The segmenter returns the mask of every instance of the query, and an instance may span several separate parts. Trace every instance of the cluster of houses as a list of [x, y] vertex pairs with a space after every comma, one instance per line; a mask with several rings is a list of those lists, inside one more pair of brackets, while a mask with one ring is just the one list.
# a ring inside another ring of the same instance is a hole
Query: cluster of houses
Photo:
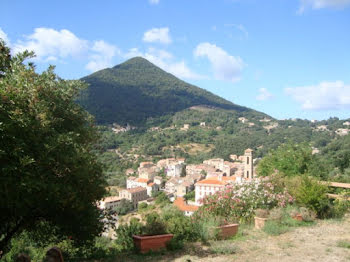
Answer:
[[[135, 209], [140, 202], [151, 199], [155, 192], [162, 191], [167, 194], [177, 207], [187, 215], [191, 215], [201, 204], [201, 199], [216, 192], [225, 188], [225, 186], [235, 183], [240, 183], [254, 179], [253, 154], [253, 150], [247, 149], [242, 156], [233, 155], [229, 156], [232, 161], [226, 161], [220, 158], [206, 160], [199, 164], [192, 164], [186, 165], [184, 158], [170, 158], [159, 160], [156, 164], [152, 162], [141, 162], [137, 171], [138, 177], [132, 175], [126, 178], [126, 189], [121, 190], [118, 197], [109, 197], [101, 201], [100, 208], [108, 208], [117, 206], [121, 199], [124, 198], [132, 202]], [[195, 191], [195, 201], [186, 202], [184, 196], [191, 191]], [[158, 175], [162, 171], [164, 171], [165, 179]]]

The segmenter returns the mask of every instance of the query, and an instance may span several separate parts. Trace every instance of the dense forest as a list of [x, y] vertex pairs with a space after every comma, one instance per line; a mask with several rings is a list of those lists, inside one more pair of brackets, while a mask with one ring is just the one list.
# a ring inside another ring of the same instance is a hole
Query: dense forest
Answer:
[[79, 100], [85, 109], [95, 116], [97, 123], [102, 124], [110, 124], [115, 122], [122, 124], [143, 125], [146, 119], [152, 117], [157, 117], [177, 112], [192, 106], [200, 105], [204, 105], [221, 108], [235, 110], [239, 112], [253, 112], [260, 115], [264, 115], [251, 109], [236, 105], [203, 89], [189, 84], [162, 70], [145, 59], [140, 57], [136, 57], [112, 68], [108, 68], [94, 73], [81, 79], [83, 81], [89, 84], [89, 88], [84, 91]]

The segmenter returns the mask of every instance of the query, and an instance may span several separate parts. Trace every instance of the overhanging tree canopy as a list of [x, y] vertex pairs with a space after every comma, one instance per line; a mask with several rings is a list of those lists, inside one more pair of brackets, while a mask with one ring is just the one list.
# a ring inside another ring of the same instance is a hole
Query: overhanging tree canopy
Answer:
[[91, 146], [96, 142], [97, 134], [92, 122], [91, 116], [75, 103], [76, 96], [84, 86], [80, 81], [68, 81], [60, 79], [53, 71], [53, 67], [40, 74], [36, 73], [33, 65], [24, 63], [25, 59], [34, 56], [27, 52], [11, 57], [9, 50], [0, 39], [0, 250], [6, 250], [12, 237], [24, 230], [31, 231], [35, 229], [39, 223], [44, 222], [55, 227], [55, 232], [61, 236], [69, 236], [78, 241], [90, 240], [102, 231], [101, 214], [96, 205], [97, 201], [102, 198], [105, 193], [105, 180], [102, 174], [100, 164], [96, 162], [95, 157], [91, 152]]

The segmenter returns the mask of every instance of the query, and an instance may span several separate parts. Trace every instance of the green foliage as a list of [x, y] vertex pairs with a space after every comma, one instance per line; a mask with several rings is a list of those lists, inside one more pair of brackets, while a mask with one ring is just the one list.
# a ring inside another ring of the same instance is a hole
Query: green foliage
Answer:
[[209, 240], [217, 239], [218, 233], [219, 233], [217, 228], [219, 225], [218, 221], [212, 216], [208, 216], [199, 220], [194, 217], [194, 221], [196, 221], [196, 223], [194, 223], [195, 233], [196, 231], [198, 235], [198, 239], [203, 243], [208, 243]]
[[130, 251], [134, 249], [134, 245], [132, 237], [133, 235], [137, 235], [142, 234], [142, 230], [143, 226], [137, 219], [133, 218], [132, 217], [129, 224], [120, 224], [118, 228], [116, 230], [117, 239], [115, 241], [118, 246], [119, 249], [123, 251]]
[[187, 201], [190, 200], [194, 201], [195, 199], [195, 191], [194, 190], [190, 192], [188, 192], [188, 193], [184, 195], [184, 199]]
[[158, 205], [164, 206], [166, 204], [170, 203], [170, 201], [167, 195], [163, 192], [158, 192], [158, 194], [156, 196], [155, 203]]
[[304, 206], [312, 210], [317, 213], [318, 217], [322, 218], [327, 216], [329, 211], [330, 206], [330, 202], [326, 194], [328, 190], [327, 185], [320, 184], [318, 180], [311, 178], [307, 176], [300, 177], [300, 184], [295, 190], [295, 195], [296, 201], [299, 205]]
[[259, 162], [257, 169], [257, 173], [261, 176], [268, 176], [274, 174], [275, 170], [279, 171], [282, 175], [287, 176], [293, 176], [306, 173], [308, 170], [308, 166], [310, 162], [311, 158], [311, 148], [306, 144], [298, 144], [288, 143], [280, 146], [275, 150], [273, 150]]
[[197, 239], [197, 232], [195, 232], [195, 228], [193, 226], [193, 222], [191, 218], [186, 216], [180, 211], [176, 208], [172, 206], [165, 207], [162, 213], [162, 218], [166, 224], [167, 230], [170, 233], [174, 234], [174, 241], [180, 242], [193, 241]]
[[4, 41], [0, 38], [0, 78], [3, 77], [7, 70], [8, 71], [11, 67], [11, 58], [10, 49], [6, 46]]
[[350, 241], [348, 240], [339, 240], [337, 243], [337, 247], [346, 248], [346, 249], [350, 249]]
[[331, 216], [335, 218], [342, 218], [346, 213], [350, 211], [350, 201], [349, 201], [345, 199], [340, 198], [335, 200], [334, 200], [331, 211]]
[[[263, 231], [270, 235], [279, 235], [289, 231], [293, 228], [297, 227], [304, 226], [312, 225], [313, 220], [307, 221], [299, 221], [293, 218], [296, 214], [301, 214], [299, 213], [303, 212], [304, 216], [307, 211], [305, 210], [302, 211], [299, 207], [295, 206], [288, 206], [284, 208], [277, 208], [273, 209], [270, 213], [269, 220], [266, 221], [264, 226]], [[308, 215], [310, 215], [310, 212], [308, 212]]]
[[53, 229], [46, 232], [41, 232], [46, 239], [53, 234], [62, 238], [71, 236], [76, 244], [93, 240], [102, 230], [101, 213], [96, 204], [105, 194], [105, 181], [100, 164], [96, 161], [96, 157], [92, 152], [92, 146], [97, 140], [97, 134], [90, 115], [74, 102], [85, 85], [79, 81], [67, 81], [59, 78], [53, 71], [52, 67], [40, 74], [35, 72], [35, 68], [32, 64], [24, 65], [25, 59], [31, 57], [31, 53], [26, 52], [12, 57], [8, 55], [8, 49], [0, 43], [1, 74], [0, 81], [0, 193], [0, 250], [8, 251], [9, 242], [13, 236], [25, 230], [29, 232], [36, 231], [38, 224], [44, 221]]
[[142, 58], [136, 57], [112, 68], [102, 70], [85, 77], [81, 79], [91, 86], [80, 96], [80, 102], [89, 112], [95, 116], [98, 123], [114, 123], [139, 125], [148, 118], [153, 117], [158, 117], [173, 113], [195, 105], [204, 105], [240, 111], [254, 111], [247, 108], [236, 105], [213, 94], [205, 90], [189, 84], [164, 71]]
[[118, 215], [122, 216], [126, 214], [134, 209], [134, 207], [132, 202], [124, 198], [120, 200], [120, 204], [114, 208], [114, 210]]
[[148, 205], [147, 203], [143, 202], [138, 205], [138, 210], [143, 210], [147, 209]]
[[227, 186], [224, 191], [219, 191], [212, 195], [208, 196], [203, 199], [203, 204], [196, 213], [199, 220], [208, 216], [223, 217], [231, 220], [232, 223], [235, 219], [235, 222], [246, 222], [252, 220], [255, 210], [259, 208], [268, 209], [278, 206], [285, 206], [289, 203], [293, 203], [293, 199], [286, 190], [281, 191], [279, 188], [273, 186], [273, 184], [269, 182], [264, 182], [252, 181], [252, 182]]
[[167, 230], [166, 225], [159, 215], [160, 214], [154, 213], [150, 213], [146, 215], [146, 223], [143, 229], [143, 233], [147, 235], [158, 235], [167, 233]]
[[31, 258], [31, 261], [43, 261], [47, 251], [54, 246], [60, 247], [63, 257], [65, 261], [82, 261], [88, 259], [103, 259], [108, 258], [115, 257], [118, 251], [116, 247], [110, 239], [103, 237], [97, 237], [89, 246], [81, 245], [77, 246], [73, 240], [66, 239], [56, 243], [50, 242], [44, 245], [38, 245], [38, 242], [33, 239], [28, 232], [22, 232], [21, 234], [11, 239], [11, 244], [12, 248], [2, 259], [1, 261], [10, 262], [15, 261], [16, 257], [21, 253], [26, 254]]

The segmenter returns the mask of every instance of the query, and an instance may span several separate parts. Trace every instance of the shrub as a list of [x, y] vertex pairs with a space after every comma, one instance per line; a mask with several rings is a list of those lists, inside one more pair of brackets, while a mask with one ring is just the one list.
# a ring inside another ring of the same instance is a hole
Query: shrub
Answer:
[[198, 236], [198, 240], [199, 240], [203, 243], [208, 243], [208, 241], [213, 239], [217, 239], [217, 238], [219, 231], [217, 228], [218, 226], [218, 221], [216, 220], [212, 217], [203, 218], [198, 220], [193, 217], [193, 219], [197, 222], [193, 224], [195, 228], [195, 232], [197, 232]]
[[184, 242], [181, 238], [177, 237], [173, 237], [171, 240], [171, 241], [168, 242], [166, 246], [168, 250], [174, 251], [175, 250], [179, 250], [183, 248], [184, 246]]
[[151, 213], [146, 215], [146, 224], [143, 229], [143, 233], [147, 235], [158, 235], [167, 233], [166, 225], [164, 222], [157, 213]]
[[147, 203], [143, 202], [138, 205], [138, 210], [142, 210], [147, 209], [148, 205]]
[[191, 218], [186, 216], [180, 211], [176, 208], [172, 206], [167, 206], [169, 207], [164, 208], [162, 214], [162, 218], [166, 224], [167, 230], [170, 233], [174, 234], [174, 241], [179, 241], [183, 242], [188, 241], [193, 241], [197, 239], [198, 235], [192, 222]]
[[132, 237], [133, 235], [137, 235], [142, 233], [142, 225], [137, 219], [133, 218], [132, 217], [129, 224], [120, 224], [118, 228], [116, 230], [116, 234], [117, 236], [116, 243], [121, 251], [129, 251], [134, 249], [134, 246]]
[[115, 206], [114, 210], [118, 215], [122, 216], [126, 214], [134, 209], [133, 203], [129, 200], [123, 198], [123, 199], [120, 200], [120, 204], [116, 207]]
[[248, 183], [238, 184], [227, 187], [223, 191], [219, 191], [214, 194], [203, 199], [203, 206], [199, 209], [198, 214], [205, 217], [207, 213], [212, 216], [216, 216], [229, 217], [241, 222], [250, 221], [254, 215], [254, 211], [258, 208], [269, 209], [278, 206], [285, 206], [289, 203], [293, 203], [293, 199], [287, 191], [280, 191], [280, 189], [276, 190], [272, 183], [268, 182], [266, 183], [253, 181]]
[[344, 216], [350, 209], [350, 201], [343, 199], [339, 198], [339, 199], [334, 200], [333, 205], [331, 209], [331, 216], [335, 218], [340, 218]]
[[320, 184], [316, 179], [305, 176], [301, 178], [299, 187], [296, 188], [295, 193], [295, 197], [297, 202], [302, 206], [306, 207], [310, 209], [316, 213], [318, 217], [322, 218], [326, 217], [329, 213], [330, 206], [330, 202], [326, 194], [328, 189], [326, 185]]
[[302, 215], [303, 221], [307, 222], [311, 222], [315, 220], [316, 218], [316, 213], [313, 211], [304, 207], [301, 207], [300, 210], [300, 214]]
[[155, 203], [159, 205], [165, 205], [166, 203], [170, 203], [170, 201], [167, 195], [163, 192], [159, 192], [156, 197]]
[[270, 220], [281, 221], [284, 215], [282, 208], [275, 208], [271, 210], [270, 210], [269, 214], [269, 218]]

